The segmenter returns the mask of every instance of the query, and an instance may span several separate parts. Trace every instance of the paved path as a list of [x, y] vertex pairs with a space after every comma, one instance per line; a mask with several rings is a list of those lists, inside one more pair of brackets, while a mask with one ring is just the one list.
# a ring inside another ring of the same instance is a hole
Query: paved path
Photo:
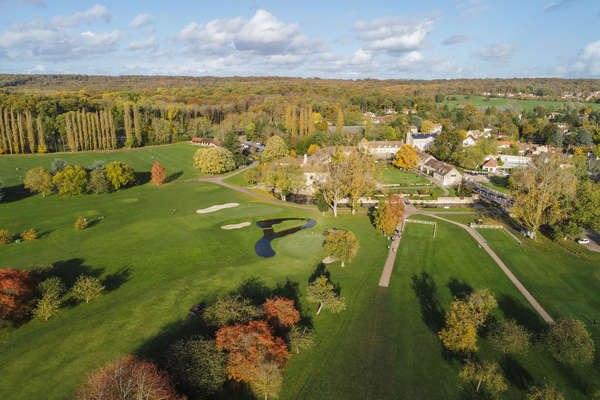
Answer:
[[397, 239], [392, 242], [380, 279], [379, 284], [380, 287], [388, 287], [390, 282], [391, 276], [395, 262], [396, 255], [400, 242], [402, 235], [402, 224], [398, 224], [397, 228], [400, 232]]

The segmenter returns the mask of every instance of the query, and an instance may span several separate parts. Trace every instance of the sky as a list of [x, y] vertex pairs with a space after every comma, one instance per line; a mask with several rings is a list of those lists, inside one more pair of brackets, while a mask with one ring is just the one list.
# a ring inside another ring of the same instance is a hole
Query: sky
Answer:
[[284, 76], [356, 79], [419, 79], [551, 77], [600, 78], [600, 0], [479, 0], [311, 1], [242, 1], [220, 0], [171, 1], [0, 0], [0, 73], [32, 73], [109, 75]]

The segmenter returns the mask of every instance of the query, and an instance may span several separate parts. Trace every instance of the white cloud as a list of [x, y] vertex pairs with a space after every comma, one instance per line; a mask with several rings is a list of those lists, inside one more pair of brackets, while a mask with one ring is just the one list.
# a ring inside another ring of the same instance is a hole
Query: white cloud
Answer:
[[44, 65], [38, 64], [33, 67], [26, 70], [25, 73], [30, 74], [42, 74], [46, 72], [46, 69]]
[[484, 47], [480, 49], [475, 53], [477, 56], [485, 61], [494, 63], [499, 64], [504, 64], [510, 61], [513, 55], [516, 50], [515, 46], [511, 44], [501, 43], [496, 43]]
[[320, 41], [309, 38], [301, 33], [298, 24], [287, 24], [280, 21], [275, 16], [264, 10], [258, 10], [250, 20], [240, 17], [229, 19], [216, 19], [205, 24], [191, 23], [182, 29], [179, 36], [189, 47], [191, 53], [227, 54], [234, 51], [245, 52], [261, 55], [292, 54], [306, 54], [312, 52], [321, 47]]
[[421, 48], [428, 34], [433, 29], [433, 21], [429, 19], [418, 22], [408, 22], [396, 17], [386, 17], [368, 21], [359, 21], [354, 24], [354, 29], [357, 31], [359, 39], [369, 42], [365, 47], [366, 50], [378, 52], [386, 52], [391, 55], [396, 56], [402, 56], [404, 53]]
[[478, 16], [486, 12], [489, 7], [488, 4], [480, 0], [468, 0], [457, 5], [457, 9], [462, 10], [462, 15], [468, 17], [473, 17]]
[[103, 20], [108, 23], [112, 18], [112, 17], [107, 8], [101, 5], [96, 4], [93, 7], [86, 11], [81, 12], [77, 12], [69, 16], [57, 16], [52, 21], [53, 25], [61, 27], [74, 27], [85, 23], [88, 24], [94, 23], [99, 20]]
[[128, 45], [128, 49], [133, 51], [142, 50], [147, 50], [151, 49], [156, 51], [158, 47], [158, 42], [156, 36], [152, 36], [148, 38], [148, 39], [140, 41], [134, 41], [129, 43]]
[[464, 35], [454, 35], [449, 37], [442, 42], [442, 44], [447, 45], [451, 45], [458, 44], [464, 42], [468, 40], [468, 37]]
[[150, 15], [141, 13], [143, 14], [139, 14], [128, 23], [129, 27], [135, 28], [139, 28], [143, 26], [147, 25], [153, 22], [154, 18]]
[[584, 75], [596, 77], [600, 77], [600, 40], [587, 45], [584, 49], [582, 53], [581, 59], [574, 65]]

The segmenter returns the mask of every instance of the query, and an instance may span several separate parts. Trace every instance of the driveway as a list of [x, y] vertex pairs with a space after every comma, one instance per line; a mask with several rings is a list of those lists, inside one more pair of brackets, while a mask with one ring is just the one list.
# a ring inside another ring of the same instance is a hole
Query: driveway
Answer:
[[597, 232], [593, 230], [589, 229], [585, 229], [584, 232], [583, 237], [584, 237], [590, 240], [590, 244], [584, 245], [588, 250], [596, 252], [600, 252], [600, 234]]

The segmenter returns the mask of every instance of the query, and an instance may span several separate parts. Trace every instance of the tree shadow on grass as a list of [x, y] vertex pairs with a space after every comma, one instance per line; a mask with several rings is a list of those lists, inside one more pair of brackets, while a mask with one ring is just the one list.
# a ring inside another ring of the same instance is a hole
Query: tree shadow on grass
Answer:
[[27, 189], [25, 189], [24, 184], [19, 184], [21, 185], [17, 185], [3, 188], [4, 193], [4, 197], [2, 202], [6, 203], [18, 201], [32, 196], [36, 193], [33, 193]]
[[63, 282], [67, 288], [72, 287], [77, 279], [81, 274], [92, 276], [97, 278], [103, 273], [104, 269], [102, 268], [94, 268], [84, 265], [85, 259], [77, 258], [67, 260], [54, 262], [52, 271], [50, 275], [59, 277]]
[[513, 356], [507, 355], [501, 359], [499, 364], [504, 372], [504, 374], [508, 381], [518, 388], [522, 390], [526, 390], [531, 387], [535, 383], [534, 379], [524, 367]]
[[144, 172], [135, 172], [136, 185], [142, 185], [148, 183], [151, 179], [151, 173], [146, 171], [142, 171]]
[[169, 183], [174, 181], [176, 180], [183, 175], [183, 171], [179, 171], [170, 175], [165, 179], [165, 183]]
[[107, 292], [113, 291], [117, 289], [121, 286], [128, 281], [131, 275], [130, 271], [128, 267], [124, 267], [118, 271], [113, 273], [106, 276], [102, 282]]
[[456, 278], [451, 278], [447, 285], [451, 292], [454, 297], [462, 300], [469, 296], [473, 292], [473, 288], [468, 284], [464, 281], [460, 281]]
[[515, 321], [519, 324], [525, 327], [537, 336], [539, 336], [545, 333], [548, 327], [538, 314], [510, 295], [502, 295], [498, 300], [498, 304], [500, 309], [507, 318], [516, 320]]
[[39, 233], [38, 232], [37, 239], [41, 239], [49, 235], [56, 230], [52, 229], [48, 229], [50, 230], [43, 231]]
[[422, 272], [420, 276], [413, 274], [411, 286], [415, 293], [420, 305], [423, 321], [430, 330], [436, 334], [444, 327], [445, 313], [438, 299], [436, 284], [428, 273]]

